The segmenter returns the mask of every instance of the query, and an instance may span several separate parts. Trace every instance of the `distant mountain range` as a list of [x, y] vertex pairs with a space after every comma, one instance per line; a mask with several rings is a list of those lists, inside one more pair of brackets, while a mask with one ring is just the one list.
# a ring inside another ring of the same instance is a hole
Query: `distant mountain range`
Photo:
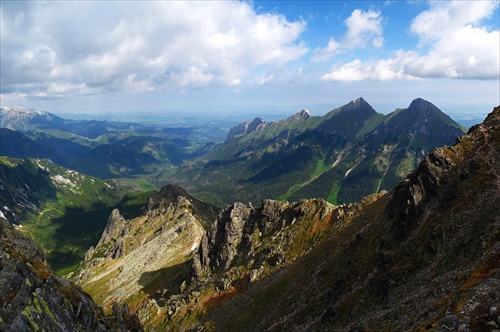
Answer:
[[193, 141], [193, 128], [154, 128], [134, 123], [102, 121], [66, 120], [50, 113], [17, 107], [1, 107], [0, 112], [1, 121], [0, 132], [0, 155], [16, 158], [38, 158], [47, 159], [59, 165], [73, 169], [83, 173], [105, 179], [109, 178], [126, 177], [142, 174], [148, 174], [160, 169], [166, 169], [174, 165], [179, 165], [185, 160], [200, 156], [210, 150], [213, 144]]
[[[175, 128], [149, 128], [136, 124], [99, 121], [70, 121], [42, 111], [18, 108], [2, 108], [2, 125], [9, 128], [0, 128], [0, 155], [18, 158], [23, 160], [2, 157], [0, 165], [2, 188], [0, 192], [0, 212], [13, 224], [24, 224], [25, 231], [34, 236], [48, 251], [49, 264], [58, 272], [67, 271], [80, 260], [89, 244], [96, 240], [105, 225], [107, 215], [113, 207], [125, 208], [125, 215], [132, 200], [138, 204], [146, 199], [143, 193], [117, 203], [131, 187], [152, 189], [151, 182], [160, 185], [166, 181], [181, 184], [193, 195], [204, 201], [220, 208], [237, 201], [258, 203], [268, 198], [292, 201], [321, 197], [334, 204], [359, 201], [368, 194], [390, 189], [416, 166], [419, 160], [435, 146], [451, 144], [463, 129], [430, 103], [420, 99], [413, 101], [408, 109], [400, 109], [386, 116], [378, 113], [361, 97], [321, 117], [313, 117], [306, 109], [278, 122], [267, 122], [259, 118], [239, 124], [228, 132], [226, 141], [218, 145], [198, 144], [187, 139], [191, 129]], [[86, 175], [104, 178], [134, 177], [125, 187], [122, 182], [104, 182]], [[77, 218], [79, 225], [86, 224], [84, 232], [70, 225]], [[199, 159], [183, 164], [187, 160], [201, 155]]]
[[305, 198], [321, 197], [335, 204], [359, 201], [364, 196], [384, 190], [389, 190], [415, 168], [423, 157], [435, 147], [452, 144], [457, 137], [465, 134], [465, 129], [429, 102], [422, 99], [415, 99], [407, 109], [399, 109], [387, 115], [379, 114], [362, 97], [334, 110], [322, 117], [313, 117], [306, 109], [286, 119], [275, 122], [266, 122], [259, 118], [242, 123], [230, 130], [226, 140], [200, 159], [179, 166], [176, 173], [159, 176], [159, 183], [177, 183], [196, 196], [220, 206], [236, 201], [249, 201], [257, 203], [264, 199], [298, 200]]

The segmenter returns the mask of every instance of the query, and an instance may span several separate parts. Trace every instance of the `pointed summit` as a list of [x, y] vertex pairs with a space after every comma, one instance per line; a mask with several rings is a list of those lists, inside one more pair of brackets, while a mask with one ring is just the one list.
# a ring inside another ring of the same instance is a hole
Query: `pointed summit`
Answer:
[[421, 98], [416, 98], [418, 99], [413, 100], [407, 109], [404, 110], [400, 113], [409, 120], [414, 127], [418, 123], [425, 122], [426, 126], [430, 127], [434, 126], [433, 131], [439, 131], [438, 127], [445, 125], [451, 128], [458, 129], [464, 133], [466, 129], [454, 121], [447, 115], [440, 110], [440, 109], [430, 102]]
[[358, 106], [363, 105], [367, 105], [371, 107], [369, 104], [364, 98], [360, 97], [356, 99], [351, 101], [349, 104], [352, 104]]
[[309, 111], [306, 109], [302, 109], [302, 110], [292, 116], [287, 119], [290, 120], [298, 120], [302, 119], [304, 120], [308, 119], [311, 115]]
[[370, 116], [374, 114], [376, 114], [376, 112], [372, 107], [364, 98], [360, 97], [356, 99], [341, 107], [340, 108], [341, 113], [342, 112], [346, 112], [345, 111], [358, 113], [361, 115], [366, 116], [366, 115]]
[[368, 128], [373, 126], [378, 120], [376, 119], [381, 119], [382, 115], [378, 114], [366, 100], [360, 97], [345, 105], [333, 110], [324, 116], [318, 128], [325, 130], [330, 133], [336, 133], [348, 138], [354, 137]]
[[428, 101], [421, 98], [417, 98], [413, 100], [408, 108], [409, 109], [416, 109], [428, 111], [433, 111], [431, 110], [437, 111], [435, 110], [439, 111], [439, 110], [435, 105]]

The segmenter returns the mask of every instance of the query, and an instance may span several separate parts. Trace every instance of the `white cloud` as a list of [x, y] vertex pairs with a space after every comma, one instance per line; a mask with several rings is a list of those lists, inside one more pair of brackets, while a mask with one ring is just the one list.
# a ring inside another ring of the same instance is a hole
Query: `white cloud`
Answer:
[[[321, 79], [338, 81], [353, 80], [381, 80], [423, 78], [498, 79], [500, 78], [500, 30], [491, 31], [487, 25], [482, 24], [483, 20], [489, 18], [498, 7], [498, 1], [455, 1], [453, 2], [431, 2], [430, 8], [416, 16], [411, 25], [411, 32], [416, 34], [420, 37], [419, 46], [427, 46], [428, 51], [423, 51], [427, 48], [418, 48], [414, 51], [399, 50], [390, 58], [381, 60], [362, 62], [358, 59], [344, 64], [334, 66], [330, 72], [323, 75]], [[425, 53], [419, 55], [418, 50]]]
[[393, 58], [364, 62], [358, 59], [342, 65], [340, 66], [335, 66], [330, 73], [324, 74], [321, 78], [322, 80], [343, 81], [366, 81], [368, 80], [385, 81], [397, 79], [414, 79], [415, 77], [404, 72], [404, 69], [407, 63], [413, 59], [413, 53], [409, 52], [404, 52], [400, 50], [396, 52], [395, 56]]
[[420, 44], [430, 44], [431, 48], [428, 53], [410, 62], [406, 69], [410, 74], [422, 77], [438, 77], [484, 79], [498, 79], [500, 74], [500, 30], [490, 31], [487, 26], [481, 25], [482, 20], [490, 17], [499, 4], [497, 1], [455, 1], [453, 2], [432, 2], [430, 9], [421, 13], [412, 22], [410, 30], [420, 36]]
[[168, 1], [143, 3], [123, 2], [47, 2], [18, 4], [10, 2], [2, 3], [1, 49], [2, 93], [55, 94], [62, 96], [65, 92], [90, 94], [109, 93], [126, 90], [135, 92], [148, 91], [164, 87], [172, 89], [196, 88], [206, 86], [233, 86], [260, 80], [253, 73], [265, 71], [271, 74], [307, 53], [308, 49], [299, 39], [306, 26], [304, 21], [288, 21], [283, 15], [266, 13], [257, 14], [250, 3], [231, 1], [199, 2]]
[[384, 42], [383, 34], [381, 12], [371, 10], [365, 11], [356, 8], [344, 22], [347, 29], [340, 42], [337, 42], [333, 37], [329, 39], [328, 45], [323, 48], [317, 48], [312, 52], [311, 61], [316, 62], [327, 62], [336, 54], [357, 48], [365, 48], [370, 42], [374, 47], [378, 48], [382, 47]]
[[326, 62], [330, 60], [332, 56], [341, 51], [341, 47], [337, 41], [333, 38], [330, 38], [327, 46], [323, 48], [317, 48], [312, 52], [311, 59], [314, 62]]
[[431, 51], [427, 54], [414, 59], [407, 64], [406, 71], [410, 74], [421, 77], [441, 77], [458, 78], [481, 79], [499, 79], [500, 71], [500, 31], [495, 31], [489, 32], [483, 28], [477, 28], [467, 25], [454, 31], [450, 31], [446, 36], [435, 43]]
[[369, 10], [367, 12], [357, 9], [352, 12], [351, 16], [346, 19], [344, 23], [348, 29], [342, 40], [343, 46], [352, 49], [361, 47], [363, 49], [370, 40], [375, 47], [381, 47], [383, 43], [382, 32], [382, 23], [381, 12]]
[[484, 19], [490, 17], [495, 9], [498, 5], [498, 1], [453, 1], [449, 2], [439, 1], [432, 1], [430, 4], [430, 9], [421, 13], [412, 21], [410, 30], [415, 33], [420, 37], [421, 43], [431, 43], [439, 41], [468, 25], [478, 25]]

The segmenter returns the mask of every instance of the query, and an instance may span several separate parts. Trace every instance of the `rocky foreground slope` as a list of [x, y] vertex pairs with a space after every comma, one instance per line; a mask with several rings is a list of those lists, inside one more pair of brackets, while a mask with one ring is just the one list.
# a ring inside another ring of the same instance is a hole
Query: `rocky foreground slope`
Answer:
[[0, 217], [0, 331], [143, 331], [136, 316], [131, 314], [127, 306], [113, 305], [111, 316], [106, 316], [101, 306], [97, 305], [79, 286], [55, 275], [48, 269], [45, 263], [45, 256], [41, 249], [32, 241], [21, 234], [10, 225], [5, 218]]

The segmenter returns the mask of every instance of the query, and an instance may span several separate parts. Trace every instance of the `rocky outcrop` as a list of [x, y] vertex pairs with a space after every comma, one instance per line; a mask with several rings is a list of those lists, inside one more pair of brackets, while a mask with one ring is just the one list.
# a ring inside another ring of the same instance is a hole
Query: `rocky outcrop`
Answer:
[[216, 216], [216, 211], [211, 207], [197, 200], [180, 187], [168, 185], [150, 197], [140, 216], [128, 221], [115, 209], [108, 218], [108, 224], [98, 244], [89, 250], [79, 268], [73, 275], [73, 280], [79, 284], [108, 310], [115, 310], [116, 304], [128, 303], [132, 313], [137, 313], [147, 329], [151, 329], [157, 319], [162, 319], [162, 312], [157, 303], [157, 298], [161, 295], [176, 294], [189, 280], [189, 262], [195, 253], [205, 230], [205, 225], [211, 224]]
[[310, 118], [311, 116], [310, 112], [306, 109], [302, 109], [302, 110], [285, 120], [293, 121], [302, 120], [306, 120]]
[[124, 307], [117, 306], [112, 316], [106, 316], [102, 308], [93, 302], [92, 298], [79, 287], [63, 278], [55, 276], [45, 265], [45, 256], [35, 243], [22, 235], [6, 222], [5, 218], [0, 218], [0, 331], [75, 331], [79, 330], [94, 331], [142, 331], [142, 328], [136, 316], [131, 314], [126, 306]]
[[258, 117], [253, 120], [247, 120], [237, 126], [234, 127], [229, 130], [226, 140], [229, 140], [239, 135], [240, 135], [252, 132], [258, 132], [266, 128], [273, 123], [271, 122], [267, 122]]
[[[335, 206], [321, 199], [303, 200], [299, 202], [289, 203], [272, 200], [265, 200], [261, 207], [255, 208], [250, 204], [235, 203], [221, 212], [211, 227], [202, 238], [198, 253], [193, 259], [191, 281], [193, 285], [208, 278], [222, 282], [221, 292], [230, 289], [231, 284], [247, 278], [251, 283], [284, 266], [288, 265], [317, 246], [328, 237], [344, 228], [354, 216], [358, 214], [367, 206], [375, 202], [380, 195], [373, 195], [360, 203]], [[235, 274], [229, 271], [240, 271]]]

